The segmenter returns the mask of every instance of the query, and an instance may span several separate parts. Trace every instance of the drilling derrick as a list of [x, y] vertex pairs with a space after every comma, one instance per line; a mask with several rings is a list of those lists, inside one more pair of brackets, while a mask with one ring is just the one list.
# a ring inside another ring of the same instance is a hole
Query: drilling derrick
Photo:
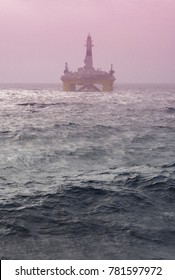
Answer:
[[101, 91], [108, 92], [113, 91], [113, 86], [115, 79], [114, 75], [115, 71], [113, 69], [113, 65], [111, 65], [111, 68], [109, 72], [103, 71], [99, 69], [94, 69], [93, 64], [92, 51], [92, 47], [94, 46], [92, 42], [91, 36], [92, 35], [88, 34], [86, 42], [86, 55], [84, 61], [84, 67], [80, 68], [78, 68], [77, 72], [73, 72], [69, 71], [67, 62], [65, 65], [64, 75], [61, 78], [61, 79], [63, 83], [63, 90], [66, 91]]
[[84, 68], [87, 69], [93, 69], [93, 65], [92, 52], [92, 48], [94, 45], [92, 44], [92, 40], [90, 34], [89, 34], [87, 38], [87, 42], [85, 46], [86, 46], [86, 56], [84, 60], [85, 65]]

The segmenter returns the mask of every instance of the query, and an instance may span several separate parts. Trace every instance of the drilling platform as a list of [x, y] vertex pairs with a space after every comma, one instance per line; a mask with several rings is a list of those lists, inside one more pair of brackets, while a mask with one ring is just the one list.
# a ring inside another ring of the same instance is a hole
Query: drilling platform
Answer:
[[114, 76], [115, 71], [113, 69], [113, 65], [111, 65], [111, 68], [109, 72], [103, 71], [100, 69], [95, 69], [93, 66], [92, 49], [93, 45], [90, 33], [89, 33], [87, 37], [86, 45], [86, 55], [84, 61], [84, 67], [80, 68], [78, 68], [77, 72], [75, 72], [69, 71], [68, 64], [67, 62], [65, 65], [64, 75], [61, 78], [61, 79], [63, 83], [63, 91], [82, 91], [109, 92], [113, 91], [113, 85], [115, 80], [116, 80]]

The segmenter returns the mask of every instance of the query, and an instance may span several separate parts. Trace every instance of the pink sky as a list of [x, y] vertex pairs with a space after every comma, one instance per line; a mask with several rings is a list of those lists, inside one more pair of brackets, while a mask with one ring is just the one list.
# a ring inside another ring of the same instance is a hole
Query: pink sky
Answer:
[[62, 74], [66, 60], [71, 70], [75, 70], [83, 65], [85, 50], [84, 44], [88, 33], [90, 32], [95, 46], [93, 50], [94, 66], [108, 71], [112, 62], [115, 69], [118, 82], [166, 82], [175, 83], [175, 0], [0, 0], [0, 83], [11, 82], [60, 82], [59, 78]]

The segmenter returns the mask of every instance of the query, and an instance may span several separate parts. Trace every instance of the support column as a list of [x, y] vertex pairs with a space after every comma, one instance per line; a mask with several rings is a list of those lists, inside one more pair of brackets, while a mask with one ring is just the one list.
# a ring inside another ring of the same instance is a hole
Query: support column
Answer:
[[105, 92], [109, 92], [113, 91], [113, 85], [111, 81], [109, 80], [105, 80], [103, 83], [103, 91]]

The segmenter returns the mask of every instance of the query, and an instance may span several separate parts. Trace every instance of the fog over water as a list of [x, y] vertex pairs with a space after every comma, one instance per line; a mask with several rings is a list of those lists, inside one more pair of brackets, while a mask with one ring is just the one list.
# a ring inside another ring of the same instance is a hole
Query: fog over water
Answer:
[[175, 59], [174, 53], [175, 45], [175, 19], [174, 15], [175, 7], [175, 0], [105, 0], [101, 1], [97, 0], [31, 0], [0, 0], [0, 32], [1, 36], [0, 53], [0, 83], [25, 82], [58, 82], [63, 72], [65, 62], [69, 63], [70, 69], [74, 71], [79, 67], [83, 66], [83, 62], [85, 55], [85, 50], [84, 46], [87, 35], [90, 31], [95, 46], [93, 50], [94, 63], [94, 67], [109, 71], [112, 62], [117, 74], [117, 81], [122, 82], [131, 82], [174, 83]]

